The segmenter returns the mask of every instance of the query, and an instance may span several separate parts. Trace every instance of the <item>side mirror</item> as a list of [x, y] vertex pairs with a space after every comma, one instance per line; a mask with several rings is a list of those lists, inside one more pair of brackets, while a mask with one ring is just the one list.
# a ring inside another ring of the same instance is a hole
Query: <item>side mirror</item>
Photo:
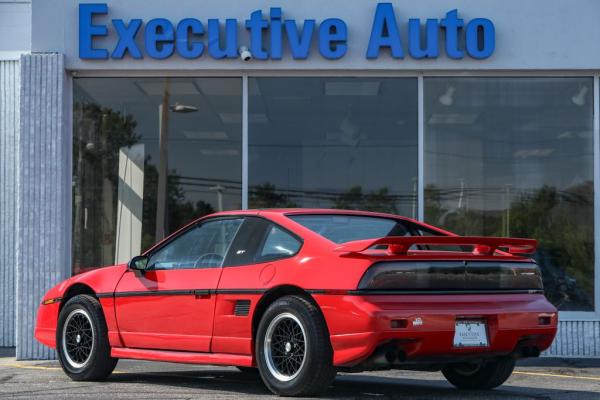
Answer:
[[128, 264], [128, 268], [135, 271], [145, 271], [149, 260], [149, 256], [140, 255], [134, 257], [130, 260]]

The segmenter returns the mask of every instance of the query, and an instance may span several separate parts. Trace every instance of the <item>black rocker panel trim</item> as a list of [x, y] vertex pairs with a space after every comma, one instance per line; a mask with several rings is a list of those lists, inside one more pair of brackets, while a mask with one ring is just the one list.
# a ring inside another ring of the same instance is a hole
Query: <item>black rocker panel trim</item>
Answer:
[[221, 289], [217, 290], [211, 289], [183, 289], [181, 290], [160, 290], [138, 291], [127, 291], [111, 293], [97, 293], [97, 298], [124, 297], [135, 297], [156, 296], [179, 295], [188, 295], [203, 296], [215, 294], [263, 294], [267, 289]]
[[[456, 295], [479, 294], [543, 294], [544, 290], [533, 290], [529, 289], [519, 290], [511, 290], [507, 289], [505, 290], [348, 290], [345, 294], [353, 296], [392, 295], [447, 295], [451, 294]], [[184, 290], [166, 290], [144, 291], [131, 291], [111, 293], [96, 293], [97, 298], [126, 297], [158, 296], [173, 295], [188, 295], [203, 296], [217, 294], [245, 295], [256, 294], [263, 294], [269, 289], [186, 289]], [[306, 289], [306, 293], [313, 294], [327, 295], [329, 291], [322, 289]], [[335, 290], [333, 294], [339, 295], [339, 291]]]

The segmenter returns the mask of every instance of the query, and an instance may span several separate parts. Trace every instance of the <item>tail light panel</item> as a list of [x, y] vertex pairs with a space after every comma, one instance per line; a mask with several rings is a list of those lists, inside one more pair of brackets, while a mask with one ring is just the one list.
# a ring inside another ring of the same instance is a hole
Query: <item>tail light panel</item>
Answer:
[[476, 290], [481, 291], [492, 290], [496, 291], [509, 290], [528, 290], [539, 291], [543, 290], [542, 277], [539, 267], [533, 262], [508, 262], [496, 261], [492, 262], [470, 261], [387, 261], [373, 264], [364, 274], [358, 286], [358, 290], [404, 290], [417, 291], [421, 290], [466, 291]]

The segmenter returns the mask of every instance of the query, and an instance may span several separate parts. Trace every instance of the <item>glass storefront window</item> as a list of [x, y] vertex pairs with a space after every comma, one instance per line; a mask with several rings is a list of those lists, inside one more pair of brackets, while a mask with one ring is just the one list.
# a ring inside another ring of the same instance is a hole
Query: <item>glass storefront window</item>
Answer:
[[440, 78], [424, 79], [425, 111], [425, 221], [463, 235], [530, 237], [538, 239], [540, 247], [535, 257], [542, 268], [547, 297], [561, 310], [594, 311], [593, 113], [592, 78]]
[[416, 217], [417, 206], [417, 79], [411, 78], [268, 77], [270, 78], [249, 78], [249, 207], [320, 207], [369, 210], [397, 213]]
[[74, 79], [73, 146], [73, 272], [77, 273], [90, 268], [126, 261], [191, 220], [215, 211], [241, 208], [241, 78], [81, 78]]

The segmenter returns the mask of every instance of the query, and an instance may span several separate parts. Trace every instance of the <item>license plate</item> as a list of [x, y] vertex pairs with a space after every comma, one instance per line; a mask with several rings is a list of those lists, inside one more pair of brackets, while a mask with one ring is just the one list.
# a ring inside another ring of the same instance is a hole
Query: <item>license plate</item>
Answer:
[[487, 329], [485, 321], [476, 321], [460, 320], [455, 323], [454, 347], [487, 347], [488, 345]]

